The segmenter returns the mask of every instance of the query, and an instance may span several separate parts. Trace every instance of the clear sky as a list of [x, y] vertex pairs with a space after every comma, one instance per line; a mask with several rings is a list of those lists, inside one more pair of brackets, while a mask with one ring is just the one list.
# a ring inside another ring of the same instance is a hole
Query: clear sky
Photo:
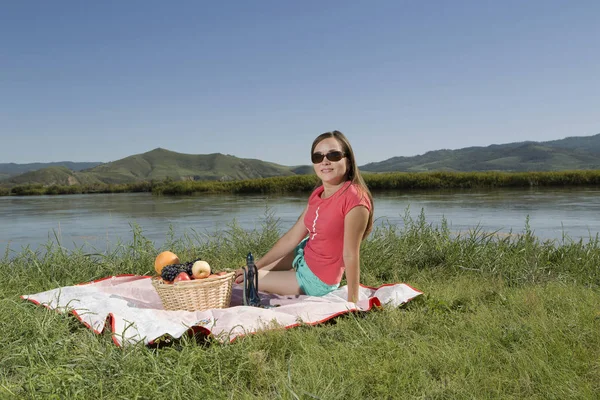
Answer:
[[290, 165], [309, 164], [310, 143], [320, 133], [338, 128], [349, 137], [360, 165], [401, 155], [409, 156], [443, 148], [453, 149], [528, 140], [539, 141], [600, 134], [600, 1], [508, 0], [450, 1], [367, 0], [315, 1], [250, 0], [230, 1], [75, 1], [1, 0], [0, 5], [0, 162], [111, 161], [159, 147], [188, 154], [221, 153]]

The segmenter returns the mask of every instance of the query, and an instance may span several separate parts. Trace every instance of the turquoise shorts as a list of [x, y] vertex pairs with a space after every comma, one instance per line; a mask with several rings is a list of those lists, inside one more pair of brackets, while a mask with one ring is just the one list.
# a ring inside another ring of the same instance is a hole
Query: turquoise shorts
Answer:
[[292, 265], [296, 273], [296, 277], [300, 287], [304, 294], [312, 296], [323, 296], [331, 292], [339, 287], [339, 283], [334, 285], [329, 285], [320, 280], [310, 269], [306, 263], [304, 257], [304, 248], [306, 245], [308, 238], [305, 238], [295, 249], [295, 256]]

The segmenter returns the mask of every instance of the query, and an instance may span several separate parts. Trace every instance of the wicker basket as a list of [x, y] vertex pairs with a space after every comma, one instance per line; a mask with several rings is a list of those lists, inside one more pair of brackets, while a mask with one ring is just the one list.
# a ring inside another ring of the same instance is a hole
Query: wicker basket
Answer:
[[171, 284], [167, 284], [157, 277], [152, 278], [152, 284], [160, 297], [165, 310], [176, 310], [199, 311], [216, 308], [224, 308], [229, 307], [231, 300], [232, 286], [234, 281], [235, 273], [231, 272], [224, 275], [212, 278], [198, 279], [187, 281], [182, 281]]

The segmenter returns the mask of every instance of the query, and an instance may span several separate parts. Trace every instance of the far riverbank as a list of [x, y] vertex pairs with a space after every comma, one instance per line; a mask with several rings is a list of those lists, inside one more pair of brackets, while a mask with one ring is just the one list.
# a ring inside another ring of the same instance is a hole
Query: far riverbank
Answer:
[[[169, 179], [162, 181], [144, 181], [133, 183], [113, 183], [86, 185], [33, 184], [12, 186], [0, 186], [0, 196], [54, 195], [106, 193], [133, 193], [148, 192], [159, 195], [191, 195], [201, 193], [240, 194], [278, 194], [311, 192], [317, 183], [316, 175], [297, 175], [286, 177], [279, 177], [234, 181], [174, 181]], [[572, 171], [528, 172], [415, 172], [363, 173], [365, 181], [372, 191], [422, 190], [484, 188], [564, 187], [600, 186], [600, 170], [576, 170]]]

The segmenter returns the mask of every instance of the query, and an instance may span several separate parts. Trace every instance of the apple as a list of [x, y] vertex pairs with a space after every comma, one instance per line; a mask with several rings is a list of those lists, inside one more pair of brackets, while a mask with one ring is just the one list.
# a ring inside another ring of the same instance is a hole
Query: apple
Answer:
[[192, 276], [196, 279], [201, 279], [206, 278], [211, 274], [211, 270], [210, 266], [206, 261], [200, 260], [193, 263], [192, 268]]
[[186, 281], [190, 281], [191, 279], [189, 275], [185, 272], [181, 272], [174, 278], [174, 282]]
[[219, 271], [221, 272], [217, 272], [216, 275], [221, 276], [225, 275], [229, 272], [225, 271]]

